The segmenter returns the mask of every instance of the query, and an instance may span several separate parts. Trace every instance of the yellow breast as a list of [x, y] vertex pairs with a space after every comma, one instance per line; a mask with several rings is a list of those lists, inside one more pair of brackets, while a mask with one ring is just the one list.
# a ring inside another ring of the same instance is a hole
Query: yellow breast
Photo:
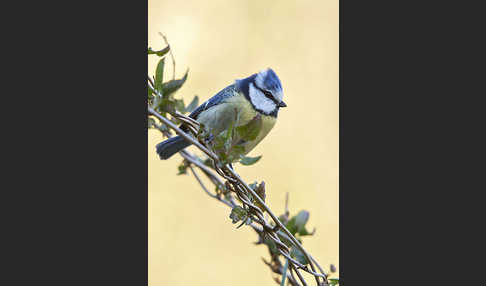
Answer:
[[[218, 105], [205, 112], [198, 117], [198, 121], [202, 123], [206, 126], [211, 126], [211, 132], [214, 134], [218, 134], [228, 128], [230, 123], [239, 115], [238, 126], [245, 125], [257, 115], [260, 114], [253, 108], [251, 104], [243, 95], [239, 94], [226, 99], [224, 103]], [[270, 131], [276, 123], [276, 118], [274, 117], [261, 114], [262, 122], [262, 128], [259, 134], [255, 140], [246, 142], [242, 144], [245, 148], [245, 154], [251, 151]]]
[[[239, 116], [238, 126], [245, 125], [256, 116], [259, 114], [252, 106], [250, 102], [243, 96], [235, 96], [228, 100], [229, 105], [233, 106], [238, 106]], [[262, 128], [259, 134], [255, 140], [246, 142], [242, 144], [245, 148], [245, 154], [251, 151], [257, 144], [261, 142], [274, 126], [276, 122], [276, 118], [274, 117], [261, 114], [262, 122]]]

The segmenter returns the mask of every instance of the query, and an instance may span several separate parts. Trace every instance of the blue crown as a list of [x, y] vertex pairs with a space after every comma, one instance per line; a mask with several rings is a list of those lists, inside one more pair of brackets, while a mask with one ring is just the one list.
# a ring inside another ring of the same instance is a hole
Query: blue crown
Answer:
[[270, 68], [266, 70], [266, 75], [263, 83], [265, 87], [266, 87], [270, 90], [282, 90], [282, 86], [280, 80], [274, 71]]

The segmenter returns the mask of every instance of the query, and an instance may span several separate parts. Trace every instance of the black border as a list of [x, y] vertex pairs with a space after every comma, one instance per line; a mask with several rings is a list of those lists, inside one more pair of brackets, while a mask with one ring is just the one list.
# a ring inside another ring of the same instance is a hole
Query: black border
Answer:
[[484, 131], [484, 119], [479, 119], [485, 105], [476, 101], [485, 95], [484, 82], [479, 75], [484, 68], [484, 43], [477, 38], [484, 26], [484, 18], [479, 7], [471, 7], [472, 3], [453, 3], [433, 1], [394, 2], [390, 1], [340, 1], [340, 275], [342, 285], [444, 285], [449, 284], [474, 285], [473, 278], [476, 265], [468, 255], [477, 253], [478, 245], [472, 242], [485, 239], [474, 230], [474, 225], [482, 225], [478, 210], [483, 208], [481, 199], [476, 199], [478, 189], [486, 189], [478, 172], [485, 169], [476, 165], [484, 155]]
[[7, 168], [2, 180], [5, 185], [1, 189], [11, 197], [2, 200], [6, 205], [4, 218], [9, 221], [2, 230], [7, 248], [2, 254], [7, 266], [5, 275], [16, 284], [26, 285], [47, 284], [78, 285], [147, 285], [148, 254], [147, 209], [147, 127], [146, 119], [147, 27], [147, 2], [100, 1], [91, 3], [85, 1], [69, 3], [22, 3], [17, 17], [12, 7], [5, 11], [23, 23], [10, 23], [8, 29], [17, 29], [14, 39], [3, 38], [4, 48], [13, 48], [3, 53], [13, 61], [9, 74], [13, 79], [3, 81], [13, 87], [3, 98], [12, 101], [2, 105], [12, 112], [4, 121], [15, 131], [11, 135], [3, 134], [4, 141], [11, 141], [3, 160]]

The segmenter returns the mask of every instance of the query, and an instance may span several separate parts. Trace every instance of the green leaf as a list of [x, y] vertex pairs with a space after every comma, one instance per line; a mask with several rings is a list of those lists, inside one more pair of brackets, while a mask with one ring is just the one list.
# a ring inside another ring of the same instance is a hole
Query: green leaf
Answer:
[[178, 166], [178, 173], [177, 175], [187, 174], [187, 171], [188, 165], [185, 160]]
[[204, 160], [203, 163], [205, 165], [209, 167], [213, 167], [213, 162], [212, 164], [213, 160], [210, 158], [208, 158]]
[[153, 98], [153, 103], [152, 105], [155, 110], [159, 111], [160, 108], [162, 104], [162, 98], [160, 96], [156, 95]]
[[305, 224], [306, 224], [308, 220], [310, 215], [308, 211], [303, 210], [299, 212], [296, 217], [295, 223], [297, 227], [297, 231], [299, 232], [303, 229], [305, 228]]
[[228, 163], [237, 161], [238, 160], [241, 158], [241, 154], [244, 153], [245, 150], [243, 146], [236, 145], [232, 147], [228, 153]]
[[185, 112], [185, 105], [183, 99], [176, 99], [175, 101], [174, 99], [175, 105], [175, 109], [180, 112], [182, 113]]
[[293, 245], [293, 243], [288, 236], [284, 235], [282, 235], [282, 231], [278, 231], [278, 233], [277, 233], [279, 238], [281, 242], [285, 244], [287, 247], [291, 248]]
[[244, 225], [250, 225], [252, 223], [252, 219], [251, 218], [247, 216], [246, 219], [243, 219], [240, 225], [237, 226], [237, 229]]
[[276, 245], [274, 241], [270, 239], [266, 236], [265, 235], [264, 241], [264, 245], [265, 243], [268, 247], [270, 252], [275, 255], [279, 255], [280, 254]]
[[246, 210], [243, 207], [239, 206], [235, 206], [232, 210], [229, 217], [230, 218], [232, 219], [232, 223], [234, 224], [238, 222], [239, 221], [246, 219], [246, 218], [248, 214]]
[[316, 230], [315, 227], [312, 232], [308, 232], [307, 229], [306, 230], [305, 228], [301, 230], [297, 233], [301, 236], [303, 236], [314, 235], [314, 234]]
[[236, 129], [239, 136], [244, 140], [248, 141], [255, 140], [259, 134], [262, 127], [262, 121], [260, 113], [251, 120], [245, 125], [239, 126]]
[[197, 95], [196, 95], [188, 106], [187, 106], [185, 111], [189, 113], [196, 109], [198, 105], [199, 101], [199, 99]]
[[154, 54], [160, 57], [164, 56], [166, 54], [170, 51], [170, 47], [168, 46], [163, 49], [159, 51], [153, 51], [151, 47], [148, 48], [148, 55]]
[[229, 126], [227, 130], [226, 130], [224, 135], [225, 145], [225, 150], [229, 150], [228, 151], [231, 149], [233, 136], [233, 129], [234, 121], [232, 121]]
[[156, 70], [155, 79], [154, 86], [155, 84], [154, 89], [158, 91], [163, 95], [164, 94], [163, 89], [163, 75], [165, 58], [162, 58], [158, 63]]
[[235, 121], [231, 121], [227, 129], [223, 131], [214, 139], [213, 143], [213, 147], [218, 156], [223, 164], [230, 163], [240, 158], [240, 154], [245, 151], [242, 146], [233, 146], [233, 128]]
[[308, 262], [304, 254], [298, 249], [294, 247], [291, 248], [290, 256], [294, 258], [299, 262], [304, 265], [308, 264]]
[[[263, 180], [256, 188], [252, 188], [262, 200], [264, 202], [265, 202], [266, 196], [265, 187], [265, 183]], [[262, 212], [265, 212], [265, 208], [263, 206], [258, 200], [254, 199], [254, 203], [260, 208]]]
[[182, 86], [187, 79], [188, 73], [189, 70], [188, 69], [182, 79], [171, 80], [163, 84], [162, 90], [164, 95], [169, 95], [173, 93], [182, 87]]
[[278, 217], [278, 218], [281, 223], [285, 225], [287, 224], [288, 220], [287, 216], [284, 214], [283, 214]]
[[315, 228], [312, 233], [308, 232], [305, 227], [310, 215], [308, 211], [302, 210], [295, 216], [290, 219], [286, 225], [287, 228], [294, 236], [297, 232], [299, 235], [310, 235], [314, 234]]
[[172, 130], [165, 125], [166, 124], [161, 124], [160, 126], [159, 124], [157, 129], [159, 129], [162, 133], [166, 132], [167, 133], [172, 134]]
[[328, 280], [330, 284], [328, 285], [332, 286], [340, 284], [339, 283], [339, 278], [329, 278]]
[[157, 107], [159, 109], [162, 111], [171, 113], [175, 113], [175, 101], [169, 99], [165, 97], [160, 100], [160, 101], [160, 102]]
[[149, 87], [147, 87], [148, 93], [148, 97], [150, 101], [153, 97], [153, 92], [151, 88]]
[[264, 201], [262, 202], [265, 202], [266, 196], [265, 187], [265, 183], [266, 182], [262, 181], [255, 190], [255, 191], [259, 197]]
[[292, 217], [287, 223], [286, 225], [285, 225], [287, 229], [291, 232], [292, 235], [295, 235], [297, 232], [297, 228], [295, 224], [295, 217]]
[[154, 119], [149, 117], [148, 120], [148, 128], [154, 128], [155, 126], [155, 121]]
[[242, 157], [240, 161], [241, 164], [247, 166], [255, 164], [262, 156], [253, 157], [249, 157], [243, 156]]
[[227, 131], [224, 131], [218, 135], [213, 141], [213, 147], [217, 154], [218, 153], [226, 153], [225, 147], [226, 137]]

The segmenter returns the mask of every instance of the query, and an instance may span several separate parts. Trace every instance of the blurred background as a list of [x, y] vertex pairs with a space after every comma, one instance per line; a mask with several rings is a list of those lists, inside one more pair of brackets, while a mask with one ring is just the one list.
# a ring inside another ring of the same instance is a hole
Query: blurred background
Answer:
[[[248, 156], [264, 155], [254, 166], [235, 165], [236, 170], [247, 183], [265, 180], [268, 206], [278, 215], [284, 212], [285, 194], [289, 191], [289, 208], [291, 216], [303, 209], [310, 211], [308, 230], [317, 229], [315, 235], [304, 237], [303, 245], [326, 270], [332, 262], [339, 272], [338, 146], [338, 0], [310, 1], [230, 1], [226, 0], [208, 1], [176, 1], [148, 0], [148, 46], [156, 50], [166, 47], [159, 31], [167, 36], [176, 60], [176, 77], [180, 78], [189, 67], [189, 75], [185, 85], [176, 93], [176, 98], [184, 98], [187, 105], [196, 94], [203, 102], [237, 79], [246, 77], [267, 67], [273, 68], [282, 81], [287, 108], [281, 110], [277, 124], [265, 139]], [[192, 175], [177, 176], [177, 166], [182, 160], [178, 154], [166, 161], [159, 160], [155, 152], [155, 145], [163, 139], [159, 131], [149, 130], [148, 135], [148, 278], [150, 286], [161, 285], [275, 285], [270, 269], [262, 262], [261, 257], [269, 258], [265, 245], [253, 245], [258, 236], [248, 227], [236, 228], [229, 219], [230, 209], [205, 194]], [[154, 74], [158, 57], [150, 56], [148, 60], [148, 73]], [[165, 77], [171, 75], [171, 60], [167, 60]]]

